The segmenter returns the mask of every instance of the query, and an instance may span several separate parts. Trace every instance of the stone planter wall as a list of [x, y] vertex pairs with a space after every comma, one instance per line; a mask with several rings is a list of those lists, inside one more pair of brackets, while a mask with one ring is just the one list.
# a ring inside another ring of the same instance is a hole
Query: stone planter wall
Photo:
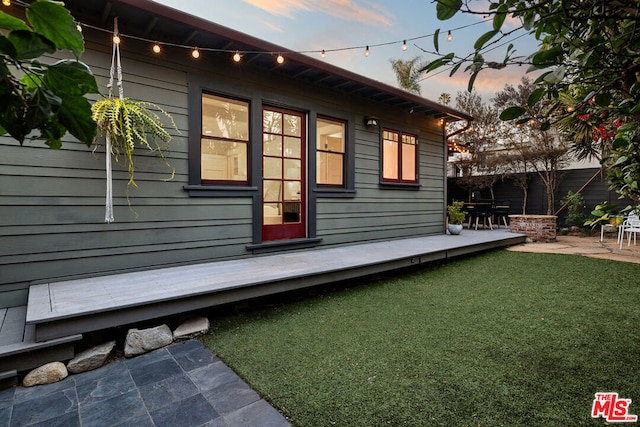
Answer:
[[510, 232], [528, 235], [527, 236], [527, 242], [552, 242], [556, 240], [556, 216], [542, 215], [509, 215], [510, 221]]

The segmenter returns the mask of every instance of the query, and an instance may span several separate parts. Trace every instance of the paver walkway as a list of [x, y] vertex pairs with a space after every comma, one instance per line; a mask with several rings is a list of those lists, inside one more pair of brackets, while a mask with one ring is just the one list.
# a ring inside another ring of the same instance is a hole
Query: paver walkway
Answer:
[[608, 235], [602, 242], [599, 235], [591, 236], [557, 236], [556, 242], [548, 243], [526, 243], [512, 246], [507, 248], [507, 250], [525, 252], [551, 253], [577, 255], [618, 261], [636, 263], [640, 264], [640, 245], [629, 245], [625, 242], [621, 249], [616, 240], [616, 235]]
[[98, 369], [69, 377], [57, 383], [27, 388], [17, 387], [0, 391], [0, 426], [94, 427], [109, 426], [162, 426], [179, 427], [204, 426], [208, 427], [265, 426], [281, 427], [290, 425], [283, 416], [257, 394], [229, 368], [199, 342], [191, 340], [176, 344], [130, 359], [117, 361]]

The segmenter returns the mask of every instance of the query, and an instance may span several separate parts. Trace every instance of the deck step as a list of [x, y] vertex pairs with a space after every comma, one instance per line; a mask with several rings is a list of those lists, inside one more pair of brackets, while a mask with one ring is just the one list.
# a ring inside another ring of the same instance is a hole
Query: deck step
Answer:
[[35, 342], [35, 326], [26, 324], [27, 306], [20, 306], [0, 309], [0, 380], [4, 380], [3, 375], [10, 377], [12, 373], [31, 369], [53, 361], [61, 361], [71, 359], [75, 355], [74, 348], [74, 342], [82, 339], [82, 335], [78, 334], [41, 342]]

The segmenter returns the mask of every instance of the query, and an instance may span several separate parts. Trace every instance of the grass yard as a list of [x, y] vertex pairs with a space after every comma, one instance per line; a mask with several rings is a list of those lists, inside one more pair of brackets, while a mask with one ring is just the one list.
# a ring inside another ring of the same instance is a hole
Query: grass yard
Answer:
[[519, 253], [500, 250], [379, 280], [324, 292], [300, 301], [292, 301], [213, 319], [213, 331], [203, 342], [297, 426], [565, 426], [606, 425], [604, 418], [590, 418], [595, 392], [618, 392], [621, 398], [633, 399], [628, 413], [640, 415], [640, 265], [565, 255]]

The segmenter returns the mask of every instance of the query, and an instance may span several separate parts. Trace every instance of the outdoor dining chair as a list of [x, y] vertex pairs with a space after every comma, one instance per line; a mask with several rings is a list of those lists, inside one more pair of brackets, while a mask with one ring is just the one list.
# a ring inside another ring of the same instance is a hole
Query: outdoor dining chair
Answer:
[[507, 219], [510, 212], [511, 200], [503, 200], [505, 201], [497, 202], [493, 210], [493, 214], [495, 219], [495, 221], [500, 229], [500, 222], [501, 218], [504, 224], [506, 228], [508, 226]]
[[493, 206], [489, 203], [478, 203], [475, 207], [473, 214], [475, 221], [475, 230], [478, 230], [479, 221], [482, 217], [483, 225], [483, 229], [486, 228], [486, 223], [488, 222], [490, 229], [493, 230], [492, 220], [493, 214]]
[[634, 245], [636, 245], [637, 241], [637, 234], [640, 234], [640, 217], [637, 213], [633, 212], [625, 219], [619, 230], [619, 240], [620, 248], [621, 250], [625, 239], [625, 233], [627, 238], [628, 244], [626, 245], [630, 246], [632, 237], [633, 235]]

